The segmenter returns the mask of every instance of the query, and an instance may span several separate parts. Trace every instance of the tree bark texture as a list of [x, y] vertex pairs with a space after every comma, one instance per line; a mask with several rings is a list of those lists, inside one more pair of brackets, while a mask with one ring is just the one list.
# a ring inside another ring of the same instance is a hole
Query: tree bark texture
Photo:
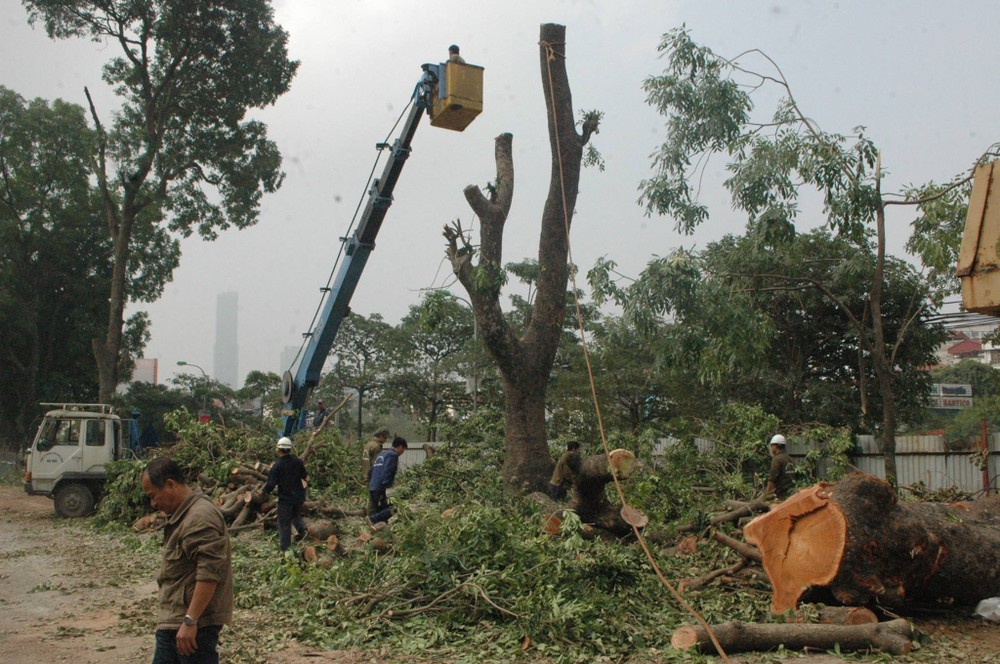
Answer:
[[585, 127], [583, 134], [577, 133], [566, 66], [564, 25], [544, 24], [540, 28], [539, 51], [551, 153], [550, 187], [543, 209], [538, 254], [539, 275], [531, 315], [522, 336], [518, 337], [505, 317], [499, 301], [503, 277], [502, 236], [512, 202], [514, 175], [510, 133], [501, 134], [495, 141], [496, 180], [487, 193], [472, 185], [463, 190], [470, 206], [480, 220], [480, 244], [475, 248], [458, 221], [445, 228], [448, 258], [457, 277], [469, 295], [480, 334], [501, 374], [505, 403], [505, 456], [503, 470], [504, 488], [509, 494], [543, 490], [554, 465], [545, 436], [545, 400], [547, 383], [561, 335], [568, 278], [568, 235], [578, 192], [583, 150], [591, 132], [596, 131], [596, 120]]
[[[842, 650], [862, 651], [874, 648], [897, 656], [911, 651], [913, 629], [906, 619], [897, 619], [888, 622], [856, 625], [806, 624], [795, 623], [781, 624], [752, 624], [732, 622], [712, 626], [712, 631], [726, 653], [773, 650], [780, 646], [792, 650], [811, 648], [829, 650], [838, 647]], [[696, 648], [701, 652], [712, 653], [716, 650], [702, 626], [686, 626], [676, 629], [670, 642], [675, 649], [684, 650]]]
[[877, 604], [898, 609], [929, 602], [971, 605], [984, 598], [1000, 595], [1000, 497], [994, 496], [967, 503], [900, 503], [888, 482], [857, 472], [832, 485], [823, 483], [799, 492], [746, 526], [745, 538], [762, 552], [763, 566], [773, 587], [772, 609], [776, 614], [795, 607], [806, 588], [827, 588], [841, 604], [856, 606]]

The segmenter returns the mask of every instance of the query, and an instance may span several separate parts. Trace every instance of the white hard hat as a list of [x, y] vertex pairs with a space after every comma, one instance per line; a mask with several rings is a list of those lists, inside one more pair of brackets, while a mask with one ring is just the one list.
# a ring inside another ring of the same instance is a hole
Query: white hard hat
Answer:
[[292, 450], [292, 442], [290, 438], [287, 437], [283, 437], [278, 440], [277, 445], [277, 449], [286, 450]]
[[774, 445], [785, 446], [787, 441], [784, 436], [780, 434], [776, 434], [770, 439], [769, 445]]

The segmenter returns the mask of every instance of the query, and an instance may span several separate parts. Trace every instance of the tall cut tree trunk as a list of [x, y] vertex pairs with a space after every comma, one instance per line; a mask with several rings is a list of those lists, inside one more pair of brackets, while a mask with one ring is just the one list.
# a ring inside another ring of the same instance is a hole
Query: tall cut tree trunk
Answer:
[[509, 494], [543, 489], [554, 465], [547, 446], [545, 430], [545, 397], [548, 378], [559, 343], [564, 318], [566, 290], [568, 282], [568, 233], [578, 192], [583, 149], [591, 134], [597, 130], [597, 119], [585, 122], [581, 133], [577, 133], [566, 67], [565, 26], [542, 24], [539, 43], [542, 84], [546, 102], [551, 157], [550, 184], [543, 211], [538, 253], [539, 277], [530, 321], [519, 339], [505, 318], [499, 302], [502, 283], [502, 232], [511, 207], [514, 179], [510, 133], [497, 137], [495, 147], [497, 177], [488, 197], [476, 186], [465, 187], [465, 197], [482, 224], [479, 246], [475, 248], [458, 221], [444, 229], [448, 244], [447, 253], [455, 273], [470, 297], [478, 331], [500, 371], [505, 399], [505, 455], [503, 471], [504, 488]]

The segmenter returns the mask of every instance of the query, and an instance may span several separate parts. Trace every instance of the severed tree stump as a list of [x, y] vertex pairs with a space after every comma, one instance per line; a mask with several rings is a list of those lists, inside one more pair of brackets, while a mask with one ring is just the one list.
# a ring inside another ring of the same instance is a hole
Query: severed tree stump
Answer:
[[621, 513], [622, 508], [612, 505], [607, 496], [606, 485], [613, 481], [612, 468], [620, 479], [627, 479], [634, 472], [636, 460], [633, 453], [623, 449], [616, 449], [607, 454], [594, 455], [583, 459], [580, 470], [574, 482], [571, 499], [567, 507], [577, 512], [582, 522], [619, 537], [630, 534], [633, 530]]
[[[613, 481], [612, 468], [620, 479], [626, 479], [634, 472], [636, 460], [634, 454], [624, 449], [616, 449], [607, 454], [594, 455], [583, 459], [573, 485], [572, 496], [566, 508], [575, 511], [584, 525], [581, 535], [586, 539], [601, 537], [621, 538], [632, 534], [631, 522], [639, 528], [644, 527], [649, 520], [640, 511], [628, 505], [621, 507], [613, 505], [608, 498], [606, 485]], [[559, 535], [564, 509], [544, 494], [536, 492], [529, 495], [530, 499], [540, 503], [546, 513], [542, 530], [553, 535]]]
[[744, 537], [761, 551], [763, 566], [773, 587], [772, 611], [777, 613], [794, 608], [807, 588], [827, 588], [841, 604], [862, 606], [877, 603], [885, 607], [903, 608], [916, 603], [938, 601], [970, 606], [983, 598], [1000, 595], [1000, 497], [993, 496], [972, 502], [947, 504], [937, 503], [900, 503], [888, 482], [856, 472], [833, 484], [823, 483], [801, 491], [744, 527]]
[[[842, 650], [861, 651], [873, 648], [896, 655], [908, 653], [912, 646], [913, 629], [906, 619], [896, 619], [889, 622], [855, 625], [805, 624], [798, 623], [778, 624], [762, 624], [730, 622], [710, 627], [726, 653], [773, 650], [780, 646], [792, 650], [811, 648], [829, 650], [838, 647]], [[684, 626], [674, 631], [670, 643], [675, 649], [684, 650], [695, 648], [700, 652], [713, 653], [715, 648], [703, 626]]]

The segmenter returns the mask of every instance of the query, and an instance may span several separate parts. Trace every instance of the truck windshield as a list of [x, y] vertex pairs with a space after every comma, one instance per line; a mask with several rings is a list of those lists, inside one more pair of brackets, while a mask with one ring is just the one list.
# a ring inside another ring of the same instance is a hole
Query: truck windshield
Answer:
[[39, 440], [40, 443], [45, 442], [52, 444], [63, 445], [75, 445], [79, 443], [80, 424], [79, 420], [71, 420], [49, 419], [44, 422], [41, 436]]

